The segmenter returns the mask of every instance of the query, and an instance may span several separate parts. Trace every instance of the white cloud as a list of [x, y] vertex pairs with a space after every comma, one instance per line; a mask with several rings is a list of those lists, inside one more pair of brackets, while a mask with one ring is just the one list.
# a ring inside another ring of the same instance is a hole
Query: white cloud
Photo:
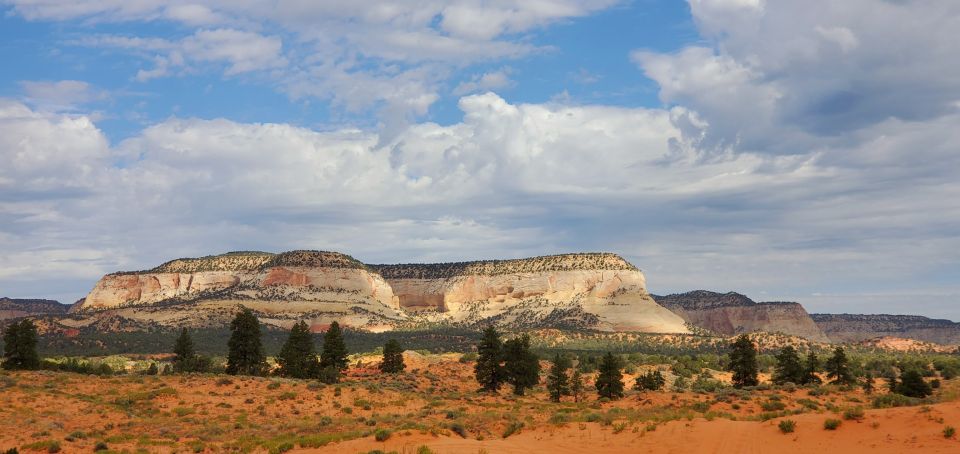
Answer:
[[53, 111], [72, 111], [89, 102], [107, 99], [107, 93], [95, 89], [85, 82], [73, 80], [62, 80], [60, 81], [21, 81], [20, 84], [24, 92], [25, 100], [31, 104], [41, 109]]
[[462, 82], [455, 87], [453, 91], [453, 95], [460, 96], [481, 91], [487, 91], [505, 88], [514, 85], [514, 81], [510, 79], [511, 68], [502, 68], [498, 70], [472, 76], [470, 80]]

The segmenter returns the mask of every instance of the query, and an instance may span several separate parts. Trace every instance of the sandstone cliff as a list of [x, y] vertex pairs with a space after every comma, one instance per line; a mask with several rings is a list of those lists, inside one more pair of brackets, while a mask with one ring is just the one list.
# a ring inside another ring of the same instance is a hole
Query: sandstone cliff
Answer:
[[45, 315], [61, 315], [67, 312], [68, 306], [62, 304], [57, 301], [42, 299], [14, 299], [4, 297], [0, 299], [0, 320], [5, 320], [28, 316]]
[[948, 345], [955, 345], [960, 344], [960, 323], [942, 319], [931, 319], [923, 316], [878, 314], [877, 315], [841, 314], [812, 314], [811, 316], [816, 323], [833, 342], [857, 342], [879, 337], [893, 337], [909, 339]]
[[286, 327], [301, 319], [307, 319], [320, 330], [336, 319], [347, 325], [374, 330], [385, 329], [405, 317], [389, 285], [377, 274], [351, 257], [333, 252], [311, 251], [293, 251], [279, 254], [256, 252], [242, 252], [192, 259], [177, 259], [147, 271], [114, 273], [103, 277], [85, 299], [71, 311], [80, 314], [98, 314], [94, 318], [117, 315], [135, 320], [148, 320], [167, 325], [219, 325], [228, 320], [240, 305], [256, 310], [264, 322]]
[[819, 342], [829, 342], [828, 338], [800, 304], [791, 302], [772, 302], [758, 303], [743, 295], [733, 292], [723, 294], [709, 291], [700, 290], [685, 293], [662, 296], [652, 296], [657, 302], [678, 315], [691, 324], [722, 335], [732, 335], [753, 331], [776, 332], [802, 337]]
[[687, 332], [683, 320], [656, 304], [647, 293], [644, 275], [627, 261], [613, 254], [566, 254], [525, 259], [429, 264], [369, 265], [386, 279], [398, 297], [400, 306], [422, 320], [472, 326], [480, 326], [491, 323], [512, 328], [563, 328], [672, 333]]

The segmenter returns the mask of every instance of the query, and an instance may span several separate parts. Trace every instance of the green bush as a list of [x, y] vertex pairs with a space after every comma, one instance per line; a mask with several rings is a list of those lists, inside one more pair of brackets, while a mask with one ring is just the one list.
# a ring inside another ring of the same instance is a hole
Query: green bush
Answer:
[[375, 440], [379, 442], [383, 442], [389, 439], [392, 434], [390, 430], [384, 429], [378, 429], [375, 433]]
[[954, 437], [956, 433], [956, 431], [954, 427], [950, 426], [946, 426], [943, 430], [943, 434], [944, 438], [948, 438], [949, 439]]
[[832, 419], [832, 418], [824, 421], [824, 429], [827, 430], [836, 430], [841, 424], [841, 420], [837, 419]]
[[783, 402], [770, 400], [766, 402], [761, 403], [761, 409], [766, 412], [772, 412], [784, 410], [786, 406]]
[[865, 414], [863, 407], [853, 407], [855, 408], [850, 408], [844, 411], [843, 415], [843, 419], [848, 420], [856, 420], [858, 421], [863, 419]]
[[918, 405], [921, 401], [918, 399], [909, 397], [895, 393], [889, 393], [887, 394], [881, 395], [874, 398], [872, 404], [873, 408], [888, 408]]
[[105, 442], [101, 441], [97, 441], [94, 447], [94, 452], [110, 450], [108, 446]]
[[796, 422], [792, 420], [781, 420], [778, 425], [780, 431], [785, 434], [794, 432], [796, 426]]
[[502, 436], [505, 439], [514, 434], [524, 427], [524, 423], [519, 421], [514, 421], [506, 428]]
[[450, 430], [463, 438], [467, 438], [468, 434], [465, 428], [460, 422], [454, 422], [449, 425]]

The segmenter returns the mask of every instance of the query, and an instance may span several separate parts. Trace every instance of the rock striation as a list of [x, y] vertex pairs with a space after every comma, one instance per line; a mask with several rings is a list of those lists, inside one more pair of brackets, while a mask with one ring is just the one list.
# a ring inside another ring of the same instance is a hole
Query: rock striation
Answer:
[[692, 325], [726, 336], [755, 331], [776, 332], [802, 337], [817, 342], [829, 342], [828, 338], [799, 303], [791, 302], [756, 302], [741, 294], [733, 292], [721, 293], [701, 290], [663, 296], [652, 295], [655, 301], [678, 315]]
[[688, 332], [682, 319], [662, 307], [652, 300], [646, 290], [645, 278], [641, 271], [618, 255], [606, 253], [584, 253], [547, 256], [522, 259], [426, 264], [369, 265], [386, 279], [399, 299], [400, 307], [422, 320], [470, 326], [493, 324], [519, 329], [544, 328], [591, 329], [606, 331], [632, 331], [670, 333]]
[[960, 324], [949, 320], [941, 319], [933, 319], [921, 316], [909, 315], [894, 315], [880, 314], [874, 315], [852, 314], [811, 314], [812, 319], [833, 342], [858, 342], [880, 337], [892, 337], [908, 339], [947, 345], [960, 345]]
[[616, 254], [568, 254], [520, 259], [431, 264], [366, 265], [345, 254], [320, 251], [294, 251], [277, 254], [261, 252], [238, 252], [206, 257], [177, 259], [146, 271], [112, 273], [102, 278], [89, 294], [70, 311], [77, 316], [74, 325], [108, 317], [177, 326], [214, 325], [225, 324], [240, 305], [254, 309], [264, 322], [287, 328], [299, 319], [308, 319], [318, 331], [336, 320], [345, 325], [373, 331], [438, 325], [479, 326], [494, 324], [511, 328], [558, 328], [675, 333], [688, 333], [683, 319], [657, 304], [647, 292], [643, 272]]

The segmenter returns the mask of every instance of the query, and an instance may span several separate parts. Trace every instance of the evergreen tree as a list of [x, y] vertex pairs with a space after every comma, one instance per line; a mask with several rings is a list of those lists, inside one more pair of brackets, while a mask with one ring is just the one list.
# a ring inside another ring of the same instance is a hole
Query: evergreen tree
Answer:
[[820, 384], [822, 381], [817, 374], [820, 369], [820, 364], [818, 356], [812, 351], [810, 351], [807, 356], [803, 370], [803, 376], [800, 384], [806, 385], [811, 384]]
[[662, 374], [659, 370], [654, 370], [638, 376], [635, 380], [634, 389], [640, 391], [658, 391], [662, 389], [666, 382]]
[[855, 382], [855, 379], [849, 369], [848, 360], [842, 347], [836, 347], [832, 356], [826, 362], [825, 367], [828, 378], [832, 379], [831, 383], [838, 384], [849, 384]]
[[159, 369], [156, 362], [151, 362], [148, 368], [145, 373], [146, 375], [153, 376], [158, 375], [159, 371]]
[[755, 386], [759, 384], [758, 375], [757, 351], [751, 339], [745, 334], [738, 336], [732, 345], [729, 357], [730, 361], [727, 369], [732, 372], [732, 380], [734, 387], [739, 388], [746, 386]]
[[339, 381], [339, 377], [347, 368], [347, 349], [343, 338], [343, 334], [338, 322], [334, 321], [324, 335], [324, 342], [320, 359], [321, 377], [324, 382], [333, 383]]
[[380, 370], [385, 373], [397, 373], [402, 372], [405, 368], [404, 360], [402, 354], [404, 350], [396, 339], [390, 339], [385, 343], [383, 350], [383, 358], [380, 366]]
[[867, 395], [872, 394], [875, 390], [875, 382], [874, 377], [872, 372], [868, 372], [865, 376], [863, 381], [862, 388]]
[[175, 342], [173, 351], [175, 355], [172, 362], [174, 371], [178, 373], [190, 372], [194, 372], [198, 363], [197, 356], [192, 339], [186, 328], [182, 328], [181, 332]]
[[2, 367], [6, 369], [32, 370], [39, 368], [40, 364], [39, 356], [36, 350], [38, 337], [36, 327], [31, 320], [25, 319], [8, 326], [4, 334], [4, 351]]
[[316, 356], [313, 337], [306, 322], [301, 320], [293, 326], [286, 341], [282, 347], [276, 359], [279, 365], [278, 374], [282, 376], [301, 379], [318, 377], [319, 371], [319, 364]]
[[530, 349], [530, 340], [529, 335], [525, 334], [504, 343], [503, 353], [504, 363], [504, 371], [508, 382], [513, 385], [515, 395], [524, 395], [526, 389], [535, 386], [539, 381], [539, 375], [540, 371], [539, 358]]
[[921, 398], [927, 397], [933, 393], [929, 384], [924, 381], [921, 373], [915, 369], [908, 369], [901, 374], [900, 382], [896, 387], [896, 392], [905, 396]]
[[478, 346], [478, 355], [475, 367], [475, 378], [485, 391], [495, 392], [499, 390], [505, 380], [506, 376], [502, 363], [503, 358], [503, 345], [500, 339], [499, 334], [492, 325], [483, 331], [482, 337]]
[[230, 326], [231, 336], [228, 342], [228, 352], [226, 373], [233, 375], [261, 375], [265, 372], [266, 366], [261, 340], [260, 325], [258, 319], [249, 308], [245, 308], [237, 314]]
[[605, 397], [611, 399], [616, 399], [624, 396], [624, 385], [622, 379], [622, 366], [620, 360], [609, 351], [603, 357], [599, 366], [599, 374], [595, 384], [598, 394], [601, 398]]
[[581, 371], [578, 368], [573, 371], [570, 381], [570, 395], [574, 398], [574, 402], [579, 402], [583, 399], [585, 391], [585, 387]]
[[563, 357], [559, 354], [555, 354], [547, 379], [547, 388], [552, 402], [560, 402], [563, 395], [570, 395], [571, 389], [567, 372], [570, 367], [570, 362], [567, 358]]
[[772, 381], [777, 384], [783, 384], [788, 382], [796, 384], [802, 384], [804, 379], [805, 373], [804, 368], [800, 361], [797, 351], [791, 346], [786, 346], [776, 356], [777, 363], [773, 374]]

